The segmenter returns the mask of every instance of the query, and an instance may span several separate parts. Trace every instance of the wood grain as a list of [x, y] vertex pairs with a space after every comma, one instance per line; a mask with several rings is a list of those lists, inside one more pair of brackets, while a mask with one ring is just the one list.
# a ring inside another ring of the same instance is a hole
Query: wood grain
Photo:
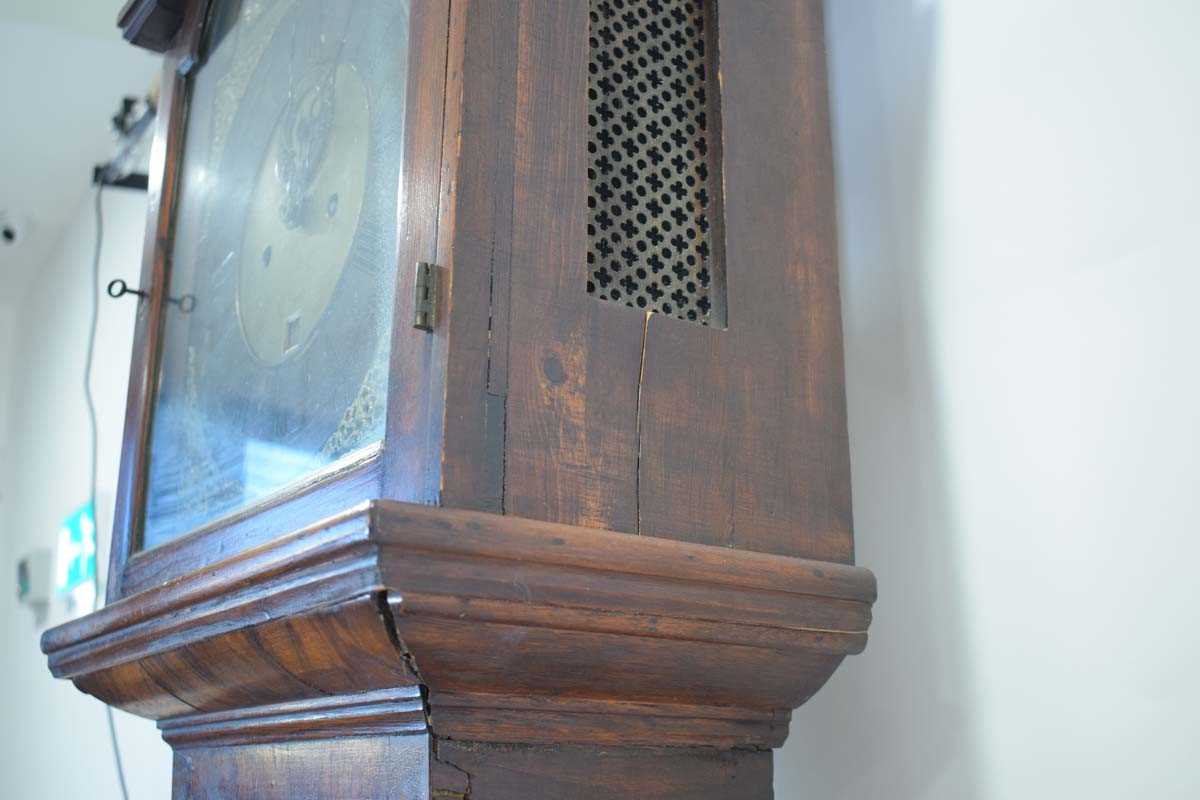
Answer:
[[876, 581], [868, 569], [841, 564], [626, 535], [518, 517], [423, 507], [412, 504], [384, 501], [372, 504], [380, 541], [385, 545], [403, 540], [406, 547], [478, 554], [498, 559], [568, 565], [604, 572], [615, 571], [761, 589], [767, 591], [832, 597], [870, 604], [875, 599]]
[[[420, 683], [436, 694], [610, 703], [601, 728], [644, 738], [649, 714], [621, 702], [696, 707], [696, 719], [709, 719], [711, 706], [738, 709], [733, 718], [750, 724], [759, 744], [774, 742], [775, 728], [758, 724], [795, 708], [819, 688], [845, 656], [863, 649], [876, 587], [869, 572], [860, 568], [481, 513], [380, 500], [195, 571], [47, 632], [42, 639], [53, 672], [112, 704], [151, 717], [252, 708], [325, 695], [341, 695]], [[546, 718], [596, 731], [597, 715], [578, 706], [543, 707], [541, 723], [514, 699], [499, 707], [511, 741], [543, 741]]]
[[[430, 333], [412, 327], [415, 268], [418, 262], [440, 263], [439, 243], [447, 207], [443, 195], [458, 163], [445, 152], [447, 59], [449, 0], [430, 0], [411, 4], [408, 95], [405, 126], [405, 145], [397, 220], [397, 275], [390, 361], [385, 438], [383, 496], [427, 503], [436, 503], [440, 484], [446, 326], [441, 323]], [[436, 317], [444, 320], [445, 305], [438, 307]]]
[[513, 170], [516, 103], [517, 13], [503, 4], [465, 0], [454, 4], [455, 29], [461, 33], [451, 41], [451, 61], [460, 67], [451, 73], [456, 83], [448, 92], [460, 114], [456, 154], [459, 165], [455, 195], [454, 227], [446, 266], [451, 276], [448, 327], [446, 415], [441, 503], [448, 506], [502, 512], [510, 276], [513, 254]]
[[70, 676], [79, 688], [131, 713], [162, 719], [189, 713], [242, 709], [326, 695], [416, 684], [416, 680], [391, 640], [387, 621], [380, 616], [378, 600], [371, 595], [359, 599], [290, 616], [283, 620], [251, 625], [141, 654], [136, 661], [113, 664]]
[[440, 742], [436, 757], [454, 767], [433, 774], [447, 783], [433, 783], [434, 800], [528, 800], [532, 798], [570, 798], [574, 800], [734, 800], [768, 800], [773, 797], [771, 752], [767, 751], [666, 748], [608, 748], [515, 746], [452, 742]]
[[621, 309], [597, 302], [586, 295], [585, 232], [587, 3], [523, 0], [516, 4], [519, 14], [511, 310], [505, 463], [505, 511], [519, 516], [618, 531], [636, 531], [637, 405], [643, 329]]
[[347, 573], [341, 568], [348, 560], [355, 562], [348, 571], [363, 578], [365, 587], [378, 585], [373, 560], [362, 561], [362, 556], [371, 554], [370, 505], [363, 504], [257, 547], [238, 552], [210, 565], [194, 564], [188, 572], [156, 586], [107, 605], [97, 611], [46, 631], [40, 643], [44, 652], [55, 655], [51, 666], [62, 666], [73, 657], [88, 658], [94, 665], [106, 657], [97, 643], [112, 635], [137, 636], [138, 643], [160, 641], [167, 632], [150, 625], [165, 625], [173, 629], [192, 627], [197, 620], [208, 619], [211, 613], [237, 607], [274, 594], [273, 589], [282, 581], [284, 586], [297, 577], [335, 577]]
[[383, 579], [388, 588], [396, 628], [424, 683], [433, 691], [549, 694], [790, 710], [819, 689], [844, 656], [864, 648], [875, 588], [870, 572], [858, 568], [670, 541], [484, 513], [432, 508], [382, 501], [374, 508]]
[[849, 465], [836, 252], [837, 239], [821, 3], [804, 0], [786, 4], [747, 4], [720, 16], [719, 31], [728, 330], [711, 330], [656, 316], [648, 328], [641, 407], [639, 503], [642, 534], [849, 563], [853, 563]]
[[346, 800], [350, 798], [368, 798], [372, 800], [429, 800], [429, 747], [426, 736], [356, 736], [338, 739], [191, 748], [175, 751], [172, 797], [176, 800], [228, 800], [232, 798], [253, 798], [257, 800]]
[[[136, 557], [171, 216], [185, 108], [177, 67], [192, 57], [204, 3], [189, 0], [184, 34], [167, 59], [141, 285], [154, 288], [139, 308], [106, 609], [47, 632], [42, 643], [53, 672], [108, 703], [156, 720], [176, 751], [174, 797], [451, 797], [457, 800], [771, 797], [771, 753], [785, 738], [791, 712], [815, 693], [846, 656], [864, 649], [876, 590], [873, 575], [853, 563], [832, 166], [820, 1], [738, 4], [711, 27], [713, 122], [724, 190], [714, 199], [716, 248], [726, 266], [726, 326], [707, 328], [593, 299], [586, 294], [587, 2], [434, 0], [413, 4], [404, 165], [398, 213], [398, 273], [385, 441], [380, 456]], [[443, 290], [433, 333], [411, 329], [412, 269], [417, 260], [439, 264]]]
[[548, 744], [591, 744], [611, 746], [750, 748], [768, 748], [780, 746], [786, 737], [790, 714], [737, 707], [647, 703], [545, 695], [539, 696], [444, 692], [430, 696], [431, 727], [439, 736], [459, 741]]
[[331, 696], [216, 712], [178, 716], [158, 723], [164, 739], [177, 750], [190, 746], [246, 744], [353, 736], [424, 734], [427, 730], [423, 699], [417, 686], [403, 687]]
[[738, 351], [743, 366], [756, 363], [731, 390], [745, 401], [737, 438], [737, 482], [733, 542], [748, 548], [848, 563], [853, 561], [849, 457], [838, 279], [834, 181], [826, 78], [822, 2], [803, 0], [778, 6], [751, 4], [723, 17], [720, 37], [724, 107], [727, 252], [730, 260], [729, 297], [731, 321], [745, 327]]
[[453, 507], [501, 511], [535, 519], [845, 563], [853, 561], [832, 161], [820, 2], [752, 4], [721, 16], [716, 27], [720, 88], [713, 129], [720, 138], [723, 218], [715, 227], [726, 266], [728, 328], [707, 328], [597, 300], [586, 295], [586, 4], [523, 0], [512, 15], [484, 3], [467, 3], [459, 11], [464, 32], [457, 207], [455, 221], [442, 504]]
[[417, 683], [393, 638], [378, 569], [377, 548], [370, 541], [369, 510], [366, 506], [174, 580], [167, 584], [118, 601], [93, 614], [46, 632], [41, 643], [55, 676], [72, 679], [80, 689], [131, 712], [159, 719], [184, 713], [248, 708], [310, 697], [410, 685]]

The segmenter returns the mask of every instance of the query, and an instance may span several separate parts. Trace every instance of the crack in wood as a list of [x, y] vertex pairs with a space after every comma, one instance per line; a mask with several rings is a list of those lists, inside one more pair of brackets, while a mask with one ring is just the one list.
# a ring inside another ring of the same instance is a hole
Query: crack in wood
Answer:
[[441, 737], [431, 734], [430, 752], [434, 767], [431, 777], [431, 800], [470, 800], [472, 789], [472, 777], [470, 773], [456, 764], [440, 753]]
[[646, 356], [648, 343], [648, 330], [651, 317], [653, 312], [647, 311], [644, 316], [638, 380], [635, 419], [635, 435], [636, 451], [635, 474], [635, 533], [642, 535], [641, 493], [642, 443], [642, 396], [645, 379]]

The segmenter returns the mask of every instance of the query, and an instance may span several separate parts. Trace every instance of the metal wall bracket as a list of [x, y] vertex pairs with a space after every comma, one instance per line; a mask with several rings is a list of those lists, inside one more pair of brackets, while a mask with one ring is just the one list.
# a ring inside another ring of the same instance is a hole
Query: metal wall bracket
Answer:
[[160, 53], [166, 52], [174, 43], [175, 37], [184, 19], [185, 5], [184, 0], [128, 0], [118, 15], [118, 25], [122, 30], [125, 39], [136, 46]]
[[428, 332], [433, 330], [436, 323], [437, 285], [437, 266], [425, 262], [417, 263], [414, 284], [414, 304], [413, 327]]

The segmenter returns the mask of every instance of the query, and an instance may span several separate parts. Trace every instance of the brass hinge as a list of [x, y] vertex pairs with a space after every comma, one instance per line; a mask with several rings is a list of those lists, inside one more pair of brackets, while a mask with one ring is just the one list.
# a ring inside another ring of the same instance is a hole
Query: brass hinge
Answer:
[[414, 285], [414, 304], [413, 327], [425, 331], [432, 331], [436, 323], [437, 287], [437, 266], [425, 262], [417, 263]]

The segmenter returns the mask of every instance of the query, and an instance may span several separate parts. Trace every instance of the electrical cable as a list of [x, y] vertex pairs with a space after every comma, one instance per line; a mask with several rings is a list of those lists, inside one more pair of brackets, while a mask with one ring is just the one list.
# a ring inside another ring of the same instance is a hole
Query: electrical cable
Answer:
[[[102, 199], [103, 183], [99, 183], [96, 188], [94, 205], [96, 233], [92, 265], [90, 326], [87, 341], [83, 385], [89, 424], [90, 454], [89, 477], [89, 502], [94, 529], [98, 527], [96, 506], [98, 450], [98, 429], [97, 416], [91, 388], [91, 377], [98, 320], [100, 262], [103, 243], [103, 210]], [[112, 707], [105, 704], [108, 728], [115, 768], [122, 800], [129, 800]], [[101, 589], [98, 549], [94, 554], [93, 577], [94, 595], [92, 605], [93, 612], [100, 607]], [[98, 542], [98, 530], [93, 530], [93, 537]]]

